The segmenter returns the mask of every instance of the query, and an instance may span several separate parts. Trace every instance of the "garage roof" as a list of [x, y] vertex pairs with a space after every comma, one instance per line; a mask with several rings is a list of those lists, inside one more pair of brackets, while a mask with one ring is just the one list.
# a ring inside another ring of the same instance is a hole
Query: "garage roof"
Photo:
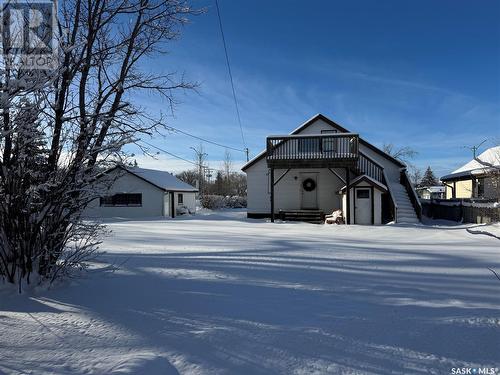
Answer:
[[194, 187], [182, 181], [169, 172], [165, 171], [141, 168], [137, 167], [130, 167], [118, 166], [112, 169], [120, 168], [153, 185], [165, 191], [186, 192], [196, 192], [199, 190]]

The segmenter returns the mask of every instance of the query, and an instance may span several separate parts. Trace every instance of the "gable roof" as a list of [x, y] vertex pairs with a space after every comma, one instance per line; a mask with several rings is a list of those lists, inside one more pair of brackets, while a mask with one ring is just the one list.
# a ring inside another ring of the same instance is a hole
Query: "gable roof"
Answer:
[[[369, 176], [365, 174], [364, 174], [357, 177], [351, 181], [349, 187], [353, 187], [364, 181], [369, 183], [369, 184], [382, 191], [382, 192], [386, 192], [387, 191], [387, 187], [383, 184]], [[342, 192], [346, 190], [347, 184], [340, 189], [341, 193]]]
[[[289, 134], [294, 135], [298, 134], [318, 120], [322, 120], [323, 121], [334, 128], [340, 132], [345, 133], [349, 133], [351, 132], [322, 114], [317, 114], [311, 118], [298, 127]], [[391, 156], [363, 139], [359, 137], [359, 142], [368, 148], [387, 159], [399, 166], [405, 169], [406, 165]], [[244, 165], [241, 169], [244, 171], [264, 157], [266, 154], [266, 150], [264, 150]]]
[[450, 174], [441, 177], [442, 181], [448, 180], [464, 178], [476, 175], [486, 174], [500, 167], [500, 146], [496, 146], [486, 150], [477, 157], [473, 159], [461, 167], [457, 169]]
[[147, 182], [164, 191], [187, 192], [196, 192], [199, 190], [194, 187], [182, 181], [170, 173], [165, 171], [155, 170], [136, 167], [127, 167], [119, 165], [113, 168], [104, 173], [108, 173], [115, 169], [119, 168]]

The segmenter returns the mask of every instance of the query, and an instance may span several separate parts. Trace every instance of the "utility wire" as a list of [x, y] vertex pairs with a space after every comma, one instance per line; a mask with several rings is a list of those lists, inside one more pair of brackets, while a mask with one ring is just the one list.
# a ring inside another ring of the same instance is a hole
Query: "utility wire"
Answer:
[[150, 143], [144, 140], [142, 140], [140, 141], [151, 147], [169, 155], [173, 157], [184, 161], [194, 165], [198, 167], [202, 166], [201, 167], [205, 168], [206, 167], [190, 160], [184, 158], [165, 150]]
[[224, 49], [226, 62], [230, 79], [233, 97], [236, 110], [237, 118], [239, 125], [242, 139], [245, 149], [248, 149], [246, 144], [241, 121], [237, 98], [234, 86], [233, 78], [229, 60], [228, 54], [225, 37], [219, 7], [218, 0], [215, 0], [216, 7], [218, 18], [219, 25], [221, 33]]
[[224, 148], [229, 149], [236, 151], [245, 153], [247, 151], [244, 149], [239, 149], [234, 147], [221, 144], [214, 141], [208, 140], [195, 135], [191, 134], [179, 129], [175, 128], [171, 126], [167, 125], [166, 128], [175, 132], [180, 133], [185, 135], [199, 140], [208, 143]]
[[208, 166], [197, 163], [167, 151], [144, 140], [141, 140], [143, 143], [159, 151], [169, 155], [173, 157], [191, 164], [197, 167], [200, 167], [206, 170], [211, 171], [224, 171], [221, 169], [213, 168], [209, 168]]

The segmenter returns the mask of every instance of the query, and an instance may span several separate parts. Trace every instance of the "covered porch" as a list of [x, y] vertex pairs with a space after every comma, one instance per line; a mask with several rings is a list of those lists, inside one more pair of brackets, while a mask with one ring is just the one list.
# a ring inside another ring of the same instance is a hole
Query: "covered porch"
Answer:
[[381, 184], [385, 184], [383, 167], [359, 152], [359, 135], [352, 133], [331, 133], [327, 134], [299, 135], [279, 135], [267, 137], [266, 160], [269, 171], [270, 201], [270, 216], [273, 223], [277, 215], [281, 218], [287, 217], [291, 220], [300, 216], [314, 218], [317, 222], [320, 215], [329, 214], [334, 210], [342, 209], [346, 224], [354, 223], [353, 207], [355, 200], [351, 197], [352, 189], [345, 189], [344, 194], [344, 205], [340, 190], [346, 186], [350, 186], [352, 181], [358, 176], [365, 175]]
[[[311, 215], [317, 217], [333, 207], [340, 208], [340, 200], [333, 195], [345, 184], [349, 182], [351, 176], [350, 169], [356, 166], [359, 159], [359, 135], [350, 133], [334, 134], [296, 135], [276, 135], [267, 137], [266, 146], [266, 158], [270, 179], [270, 209], [271, 221], [274, 222], [277, 213], [282, 219], [288, 215], [292, 218]], [[281, 182], [278, 197], [277, 195], [277, 186]]]

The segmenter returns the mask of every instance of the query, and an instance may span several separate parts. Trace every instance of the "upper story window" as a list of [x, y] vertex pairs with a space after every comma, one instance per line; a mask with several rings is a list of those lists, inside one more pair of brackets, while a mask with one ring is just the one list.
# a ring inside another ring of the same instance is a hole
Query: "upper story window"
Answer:
[[105, 207], [142, 207], [142, 193], [121, 193], [119, 194], [115, 194], [110, 196], [100, 197], [100, 206]]
[[[337, 148], [337, 139], [333, 138], [329, 138], [325, 139], [322, 139], [322, 151], [325, 152], [336, 152]], [[334, 134], [338, 132], [335, 130], [321, 130], [321, 134]]]
[[303, 139], [298, 139], [298, 149], [299, 153], [312, 153], [319, 152], [320, 150], [320, 144], [319, 139], [315, 138], [301, 138]]

